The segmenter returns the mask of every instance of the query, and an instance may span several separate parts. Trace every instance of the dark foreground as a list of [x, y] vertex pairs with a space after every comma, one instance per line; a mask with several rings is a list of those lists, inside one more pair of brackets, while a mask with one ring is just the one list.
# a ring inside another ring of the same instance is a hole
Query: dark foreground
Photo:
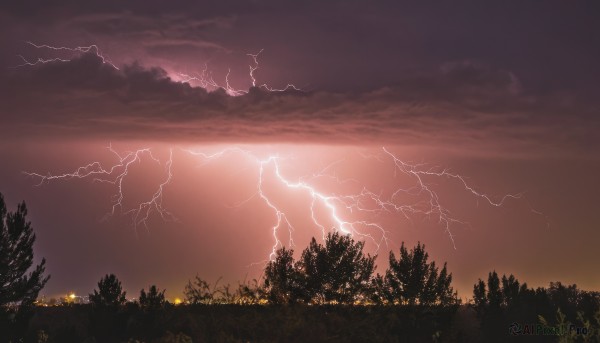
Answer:
[[50, 342], [221, 342], [393, 342], [478, 341], [476, 327], [468, 327], [476, 323], [475, 315], [467, 307], [427, 308], [413, 308], [393, 306], [249, 306], [227, 305], [170, 306], [152, 312], [144, 311], [134, 306], [130, 306], [114, 311], [97, 311], [86, 305], [36, 308], [30, 324], [28, 341], [35, 342], [43, 341]]
[[[36, 308], [29, 326], [28, 334], [24, 342], [147, 342], [335, 342], [554, 342], [567, 338], [554, 335], [511, 335], [509, 318], [504, 318], [491, 327], [482, 327], [474, 309], [467, 305], [447, 307], [373, 306], [313, 306], [299, 305], [295, 306], [225, 305], [170, 305], [150, 311], [144, 310], [132, 303], [118, 309], [98, 310], [89, 305], [80, 305]], [[580, 337], [569, 341], [584, 341], [584, 337]]]

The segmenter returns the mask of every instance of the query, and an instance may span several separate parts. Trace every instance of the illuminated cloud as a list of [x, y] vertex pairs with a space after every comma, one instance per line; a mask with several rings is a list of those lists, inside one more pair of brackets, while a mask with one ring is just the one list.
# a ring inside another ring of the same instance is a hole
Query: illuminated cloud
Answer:
[[222, 89], [210, 92], [202, 88], [172, 80], [167, 72], [160, 68], [146, 68], [137, 64], [125, 65], [118, 71], [91, 52], [66, 63], [57, 62], [15, 69], [2, 85], [2, 102], [6, 113], [2, 118], [3, 135], [17, 137], [27, 132], [43, 137], [106, 137], [136, 139], [153, 139], [186, 142], [302, 142], [344, 144], [358, 143], [412, 145], [461, 151], [473, 154], [495, 155], [499, 154], [588, 153], [593, 130], [600, 127], [591, 110], [589, 100], [581, 100], [565, 95], [536, 95], [524, 93], [517, 77], [512, 73], [472, 61], [446, 63], [435, 73], [406, 79], [394, 86], [358, 92], [295, 91], [271, 92], [253, 87], [246, 95], [231, 97]]

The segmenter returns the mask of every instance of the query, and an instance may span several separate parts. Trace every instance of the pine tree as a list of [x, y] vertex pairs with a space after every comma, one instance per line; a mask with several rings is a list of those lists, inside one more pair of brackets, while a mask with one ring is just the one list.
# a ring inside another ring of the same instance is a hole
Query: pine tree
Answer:
[[0, 342], [6, 340], [20, 340], [25, 333], [32, 314], [31, 308], [41, 290], [48, 280], [50, 276], [44, 276], [45, 268], [45, 259], [28, 273], [33, 264], [33, 245], [36, 238], [30, 223], [26, 218], [27, 210], [25, 203], [19, 204], [15, 212], [8, 212], [2, 195], [0, 192]]
[[98, 282], [98, 290], [94, 290], [93, 293], [89, 294], [89, 298], [90, 302], [96, 306], [101, 307], [116, 307], [124, 304], [126, 300], [126, 292], [122, 291], [121, 283], [114, 274], [106, 275]]
[[4, 308], [9, 304], [25, 306], [32, 305], [37, 298], [39, 291], [44, 287], [50, 276], [44, 276], [45, 266], [45, 258], [28, 275], [27, 272], [33, 264], [33, 245], [36, 238], [30, 223], [26, 220], [27, 210], [24, 202], [20, 203], [15, 212], [8, 212], [2, 195], [0, 192], [0, 307]]
[[146, 293], [144, 289], [141, 290], [139, 300], [140, 307], [147, 310], [152, 310], [160, 308], [165, 305], [165, 295], [164, 297], [165, 290], [159, 291], [155, 285], [151, 285]]

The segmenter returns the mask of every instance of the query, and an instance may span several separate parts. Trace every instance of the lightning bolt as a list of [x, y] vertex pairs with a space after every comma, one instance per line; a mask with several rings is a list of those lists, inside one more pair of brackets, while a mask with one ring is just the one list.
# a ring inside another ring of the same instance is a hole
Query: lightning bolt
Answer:
[[[280, 232], [287, 229], [289, 240], [286, 244], [293, 247], [294, 225], [287, 214], [285, 209], [279, 206], [264, 186], [268, 179], [288, 189], [302, 192], [309, 196], [310, 202], [307, 206], [312, 224], [325, 238], [331, 224], [334, 230], [373, 242], [377, 252], [383, 244], [389, 245], [388, 230], [381, 224], [373, 220], [353, 219], [362, 215], [377, 215], [387, 213], [398, 213], [408, 220], [416, 214], [434, 218], [444, 229], [456, 250], [455, 240], [451, 230], [452, 224], [466, 224], [451, 216], [450, 211], [441, 204], [440, 197], [431, 184], [426, 181], [427, 178], [447, 179], [457, 183], [469, 194], [492, 206], [501, 206], [510, 199], [520, 199], [522, 194], [507, 194], [496, 200], [484, 193], [478, 191], [468, 184], [464, 176], [451, 172], [447, 169], [439, 169], [420, 164], [411, 164], [400, 159], [385, 147], [376, 158], [385, 163], [384, 157], [394, 166], [394, 178], [400, 173], [413, 180], [411, 187], [394, 189], [387, 198], [364, 187], [358, 193], [340, 194], [320, 190], [314, 181], [320, 178], [329, 178], [339, 185], [347, 182], [358, 183], [355, 179], [342, 180], [327, 172], [341, 161], [336, 161], [317, 172], [293, 180], [283, 174], [281, 164], [290, 158], [272, 154], [266, 157], [260, 157], [248, 150], [237, 147], [231, 147], [212, 153], [187, 149], [179, 150], [198, 159], [205, 165], [229, 155], [235, 154], [254, 164], [258, 172], [256, 191], [250, 198], [236, 205], [241, 207], [252, 198], [258, 197], [274, 213], [274, 222], [270, 229], [274, 241], [269, 257], [269, 261], [275, 257], [277, 249], [285, 245], [280, 239]], [[147, 222], [154, 212], [164, 220], [177, 220], [163, 205], [164, 190], [173, 179], [173, 149], [169, 149], [169, 158], [163, 163], [155, 156], [150, 148], [144, 148], [120, 154], [109, 145], [108, 150], [118, 159], [111, 167], [105, 167], [96, 160], [69, 173], [59, 174], [43, 174], [27, 172], [25, 174], [40, 181], [35, 185], [40, 186], [45, 183], [75, 179], [90, 179], [94, 182], [107, 183], [115, 187], [112, 208], [107, 217], [119, 214], [131, 216], [134, 228], [143, 225], [148, 229]], [[145, 158], [164, 168], [165, 176], [151, 197], [134, 207], [126, 208], [123, 203], [125, 196], [123, 184], [130, 175], [131, 166]], [[407, 194], [419, 200], [408, 204], [403, 194]], [[326, 213], [325, 217], [318, 215], [319, 211]]]
[[[201, 87], [208, 90], [223, 89], [229, 96], [238, 96], [248, 94], [249, 90], [237, 89], [230, 84], [229, 79], [231, 72], [230, 67], [225, 77], [225, 84], [220, 84], [214, 80], [212, 72], [208, 70], [208, 63], [204, 63], [204, 69], [199, 73], [197, 72], [192, 75], [184, 73], [177, 73], [180, 78], [179, 82], [188, 83], [195, 82]], [[256, 70], [259, 69], [259, 56], [263, 51], [265, 49], [261, 49], [257, 54], [245, 54], [252, 59], [252, 64], [249, 65], [249, 77], [251, 81], [252, 87], [259, 88], [271, 92], [284, 92], [289, 90], [302, 91], [302, 90], [289, 82], [284, 88], [274, 88], [265, 83], [261, 84], [257, 86], [257, 80], [255, 74]]]
[[[522, 197], [523, 193], [504, 195], [499, 201], [495, 201], [488, 195], [477, 191], [467, 183], [464, 177], [458, 174], [452, 173], [446, 169], [438, 171], [431, 168], [427, 169], [421, 169], [422, 165], [415, 165], [406, 163], [398, 158], [384, 147], [383, 150], [393, 161], [395, 168], [395, 172], [398, 171], [410, 176], [416, 181], [415, 186], [409, 189], [399, 189], [392, 194], [392, 201], [386, 203], [382, 203], [382, 206], [389, 207], [406, 215], [407, 212], [414, 213], [419, 213], [428, 216], [435, 216], [440, 224], [443, 225], [453, 244], [456, 250], [454, 238], [449, 226], [453, 223], [465, 224], [465, 223], [451, 216], [450, 211], [441, 205], [439, 199], [439, 195], [424, 181], [424, 177], [435, 177], [452, 179], [459, 182], [463, 186], [466, 191], [470, 193], [478, 199], [482, 199], [489, 204], [496, 207], [502, 206], [509, 199], [518, 199]], [[406, 193], [416, 195], [426, 195], [428, 202], [425, 208], [418, 206], [411, 206], [397, 205], [393, 200], [401, 193]]]
[[[283, 174], [281, 164], [287, 159], [276, 154], [263, 158], [238, 147], [223, 150], [210, 154], [185, 148], [181, 150], [207, 163], [231, 154], [237, 154], [253, 162], [257, 169], [256, 193], [250, 198], [257, 197], [274, 213], [274, 223], [271, 229], [274, 242], [269, 258], [273, 259], [278, 248], [285, 245], [280, 238], [280, 230], [288, 229], [288, 246], [294, 246], [293, 236], [294, 226], [285, 209], [279, 206], [264, 186], [268, 178], [289, 189], [302, 192], [310, 197], [309, 211], [312, 223], [321, 233], [324, 239], [330, 225], [341, 232], [372, 241], [378, 250], [384, 244], [389, 244], [389, 231], [376, 221], [371, 220], [353, 219], [362, 215], [376, 216], [388, 213], [396, 213], [408, 220], [417, 215], [435, 219], [444, 229], [456, 249], [455, 239], [450, 228], [455, 224], [466, 225], [462, 221], [452, 216], [450, 211], [441, 203], [439, 194], [427, 180], [431, 178], [452, 180], [457, 183], [470, 195], [492, 206], [499, 207], [509, 200], [522, 198], [522, 193], [505, 195], [498, 200], [473, 188], [462, 175], [443, 169], [405, 162], [384, 147], [378, 155], [365, 157], [373, 157], [380, 162], [391, 161], [394, 168], [394, 178], [400, 173], [414, 181], [411, 187], [394, 189], [389, 196], [374, 192], [364, 187], [357, 193], [339, 194], [321, 190], [315, 181], [321, 178], [328, 178], [338, 184], [349, 182], [359, 183], [357, 180], [342, 180], [328, 172], [337, 162], [332, 163], [318, 172], [293, 180]], [[29, 177], [38, 179], [37, 186], [52, 182], [76, 179], [90, 179], [94, 182], [107, 183], [115, 187], [111, 209], [106, 218], [119, 214], [130, 216], [137, 233], [138, 226], [148, 227], [147, 223], [154, 212], [164, 220], [178, 220], [163, 205], [164, 190], [173, 179], [173, 151], [171, 147], [167, 161], [162, 161], [155, 156], [150, 148], [144, 148], [120, 154], [109, 145], [108, 150], [116, 157], [116, 162], [107, 168], [96, 160], [67, 174], [44, 174], [25, 172]], [[149, 198], [132, 207], [124, 206], [125, 193], [122, 185], [130, 177], [131, 165], [139, 163], [144, 159], [148, 159], [164, 169], [164, 178]], [[224, 77], [224, 84], [217, 83], [205, 62], [203, 71], [191, 75], [179, 73], [180, 82], [195, 83], [208, 90], [222, 89], [230, 96], [246, 95], [250, 90], [235, 89], [230, 83], [231, 68]], [[102, 54], [97, 45], [77, 47], [53, 46], [26, 42], [37, 49], [80, 54], [93, 53], [105, 63], [118, 70], [116, 66]], [[300, 89], [290, 83], [283, 89], [272, 88], [265, 83], [259, 85], [256, 74], [260, 66], [259, 61], [261, 50], [255, 54], [246, 54], [252, 59], [249, 68], [249, 76], [252, 87], [263, 89], [269, 92], [279, 92]], [[19, 67], [50, 63], [69, 62], [72, 60], [60, 57], [30, 61], [19, 55], [24, 62]], [[413, 202], [406, 202], [406, 196], [417, 199]], [[326, 212], [326, 218], [319, 216], [320, 212]]]
[[[36, 44], [29, 41], [25, 43], [37, 49], [44, 49], [56, 52], [67, 52], [74, 53], [77, 55], [92, 53], [96, 55], [101, 60], [103, 64], [107, 64], [118, 71], [119, 68], [103, 55], [99, 47], [95, 44], [88, 46], [69, 47], [61, 46], [53, 46], [45, 44]], [[44, 58], [38, 57], [35, 61], [31, 61], [20, 55], [16, 55], [24, 62], [16, 67], [33, 66], [55, 62], [71, 62], [71, 59], [62, 58], [58, 57], [54, 58]]]
[[[173, 150], [170, 150], [169, 157], [165, 163], [161, 163], [159, 159], [155, 157], [150, 148], [142, 148], [135, 151], [127, 152], [122, 156], [109, 145], [108, 150], [116, 157], [118, 161], [110, 167], [104, 167], [101, 162], [95, 161], [87, 164], [78, 168], [72, 172], [61, 174], [51, 174], [49, 173], [45, 175], [37, 173], [23, 172], [27, 176], [40, 180], [36, 186], [40, 186], [46, 183], [57, 181], [65, 181], [73, 179], [90, 179], [94, 182], [112, 184], [115, 188], [115, 192], [110, 212], [106, 214], [104, 218], [106, 219], [118, 213], [131, 216], [133, 225], [137, 232], [137, 226], [142, 225], [148, 229], [147, 221], [153, 212], [158, 213], [163, 220], [177, 220], [174, 216], [163, 207], [163, 190], [172, 181]], [[141, 202], [136, 206], [131, 208], [126, 208], [123, 203], [125, 196], [123, 188], [124, 181], [128, 178], [131, 168], [134, 163], [140, 163], [144, 158], [148, 158], [165, 169], [166, 176], [149, 199]]]
[[262, 49], [256, 54], [248, 54], [246, 55], [251, 57], [254, 63], [254, 65], [249, 65], [249, 74], [252, 81], [252, 86], [256, 88], [256, 79], [254, 75], [254, 73], [259, 67], [258, 56], [262, 53], [264, 49]]
[[[221, 84], [215, 81], [212, 72], [208, 70], [208, 63], [204, 63], [204, 68], [201, 73], [185, 74], [187, 73], [176, 73], [179, 79], [178, 82], [187, 83], [197, 83], [201, 87], [209, 91], [219, 89], [223, 89], [229, 96], [239, 96], [248, 94], [249, 90], [237, 89], [231, 85], [229, 80], [231, 72], [230, 67], [225, 77], [225, 83]], [[63, 46], [54, 46], [46, 44], [38, 44], [28, 41], [25, 43], [39, 50], [47, 50], [60, 53], [67, 52], [78, 56], [89, 53], [93, 53], [101, 60], [103, 64], [107, 64], [116, 70], [120, 70], [110, 59], [103, 54], [97, 45], [71, 47]], [[256, 87], [271, 92], [282, 92], [290, 90], [301, 91], [301, 89], [292, 84], [287, 84], [283, 89], [274, 88], [265, 83], [257, 86], [257, 81], [255, 76], [255, 72], [259, 67], [259, 62], [258, 57], [263, 52], [262, 48], [257, 54], [246, 54], [252, 59], [253, 65], [249, 65], [249, 76], [251, 80], [252, 87]], [[56, 63], [58, 62], [63, 63], [72, 62], [71, 58], [58, 57], [48, 58], [38, 57], [34, 60], [30, 60], [19, 54], [18, 56], [23, 62], [14, 68], [30, 66], [35, 66], [41, 64]]]
[[[247, 56], [251, 57], [254, 65], [249, 65], [249, 75], [252, 81], [252, 87], [256, 87], [257, 82], [254, 73], [259, 67], [259, 63], [258, 58], [260, 54], [265, 50], [261, 49], [258, 53], [254, 54], [247, 54]], [[288, 83], [285, 87], [281, 89], [273, 88], [264, 83], [257, 87], [261, 88], [270, 92], [283, 92], [291, 89], [296, 91], [300, 91], [302, 90], [292, 84]]]
[[[283, 245], [278, 234], [282, 227], [287, 227], [289, 234], [289, 246], [294, 246], [293, 237], [294, 226], [290, 221], [284, 210], [279, 208], [264, 189], [264, 183], [268, 173], [267, 168], [271, 167], [276, 181], [290, 189], [297, 189], [305, 192], [310, 196], [311, 202], [309, 206], [312, 222], [321, 232], [323, 239], [326, 234], [326, 226], [317, 217], [316, 212], [319, 205], [327, 210], [334, 224], [335, 228], [346, 234], [356, 235], [367, 238], [374, 242], [378, 249], [387, 238], [385, 229], [378, 224], [364, 221], [354, 221], [343, 218], [338, 209], [340, 204], [349, 210], [356, 208], [361, 209], [359, 205], [359, 197], [367, 194], [366, 192], [360, 195], [338, 196], [334, 194], [326, 194], [320, 191], [302, 178], [297, 181], [292, 181], [283, 176], [279, 162], [285, 159], [277, 155], [271, 155], [267, 158], [261, 159], [248, 151], [237, 148], [230, 148], [211, 154], [190, 150], [183, 150], [193, 155], [200, 157], [206, 162], [219, 158], [231, 153], [238, 153], [255, 162], [258, 167], [257, 193], [252, 197], [257, 195], [262, 199], [266, 206], [274, 211], [276, 222], [271, 228], [273, 238], [275, 242], [270, 255], [270, 259], [274, 258], [277, 249]], [[381, 238], [377, 239], [370, 234], [362, 231], [364, 227], [377, 228], [381, 233]], [[312, 179], [325, 175], [321, 172], [313, 174]]]

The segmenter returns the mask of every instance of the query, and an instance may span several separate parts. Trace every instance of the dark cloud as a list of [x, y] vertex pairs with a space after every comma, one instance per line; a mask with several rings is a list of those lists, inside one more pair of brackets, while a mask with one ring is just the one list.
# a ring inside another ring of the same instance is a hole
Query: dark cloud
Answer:
[[[465, 1], [457, 5], [409, 5], [403, 2], [384, 2], [377, 5], [343, 1], [282, 3], [273, 1], [129, 1], [58, 2], [27, 1], [0, 5], [0, 36], [6, 43], [0, 52], [2, 99], [2, 133], [11, 137], [22, 137], [26, 131], [41, 137], [84, 137], [216, 141], [302, 141], [346, 143], [364, 142], [440, 146], [467, 151], [516, 151], [529, 154], [560, 152], [586, 154], [597, 144], [594, 132], [599, 125], [595, 114], [598, 72], [598, 22], [590, 14], [595, 12], [592, 3], [568, 4], [559, 1], [491, 5]], [[256, 80], [281, 88], [291, 81], [306, 91], [270, 93], [254, 88], [246, 96], [230, 97], [222, 91], [210, 92], [177, 82], [179, 73], [198, 75], [206, 64], [219, 84], [224, 84], [227, 73], [234, 88], [249, 89], [248, 65], [252, 63], [247, 55], [263, 48]], [[31, 47], [25, 41], [62, 46], [99, 45], [103, 54], [121, 68], [120, 72], [94, 58], [61, 51], [58, 57], [75, 60], [29, 68], [9, 69], [24, 62], [16, 55], [21, 54], [28, 60], [57, 57], [56, 51]]]
[[385, 87], [370, 91], [349, 93], [293, 91], [271, 92], [253, 87], [247, 95], [231, 97], [223, 89], [212, 92], [172, 80], [165, 70], [158, 68], [147, 69], [137, 64], [127, 65], [117, 70], [93, 54], [86, 54], [69, 62], [59, 62], [15, 69], [2, 87], [2, 102], [5, 106], [2, 121], [3, 135], [16, 137], [34, 134], [38, 137], [100, 137], [181, 141], [230, 142], [308, 142], [344, 144], [363, 142], [442, 147], [473, 153], [497, 154], [502, 153], [589, 153], [594, 130], [600, 127], [593, 114], [589, 101], [566, 95], [541, 96], [524, 93], [517, 77], [509, 71], [497, 70], [487, 65], [472, 61], [453, 62], [442, 65], [437, 73], [409, 78], [393, 87]]
[[413, 72], [430, 72], [449, 61], [475, 60], [510, 71], [519, 76], [523, 88], [546, 92], [577, 89], [591, 94], [598, 91], [597, 80], [600, 75], [594, 65], [600, 59], [599, 22], [594, 15], [598, 10], [598, 2], [566, 3], [562, 1], [500, 3], [493, 5], [464, 0], [451, 4], [417, 4], [400, 1], [386, 1], [375, 3], [340, 1], [313, 1], [291, 2], [267, 1], [127, 1], [89, 1], [84, 4], [76, 1], [39, 2], [30, 0], [0, 4], [0, 36], [5, 43], [0, 54], [0, 61], [12, 66], [19, 62], [14, 55], [25, 52], [24, 41], [62, 45], [82, 45], [97, 44], [116, 61], [126, 63], [138, 60], [147, 65], [158, 65], [166, 69], [196, 70], [209, 60], [226, 71], [228, 67], [247, 70], [247, 60], [243, 64], [221, 61], [230, 51], [242, 55], [265, 48], [261, 78], [282, 84], [292, 81], [312, 89], [336, 91], [355, 91], [395, 85]]
[[213, 30], [221, 30], [228, 29], [235, 19], [231, 17], [220, 17], [200, 19], [192, 19], [182, 14], [163, 14], [152, 17], [126, 12], [113, 13], [82, 15], [71, 20], [65, 25], [68, 29], [77, 30], [82, 30], [102, 40], [118, 38], [121, 43], [138, 43], [150, 55], [164, 55], [168, 56], [188, 54], [193, 54], [199, 52], [217, 50], [228, 50], [219, 44], [207, 38], [207, 33]]

